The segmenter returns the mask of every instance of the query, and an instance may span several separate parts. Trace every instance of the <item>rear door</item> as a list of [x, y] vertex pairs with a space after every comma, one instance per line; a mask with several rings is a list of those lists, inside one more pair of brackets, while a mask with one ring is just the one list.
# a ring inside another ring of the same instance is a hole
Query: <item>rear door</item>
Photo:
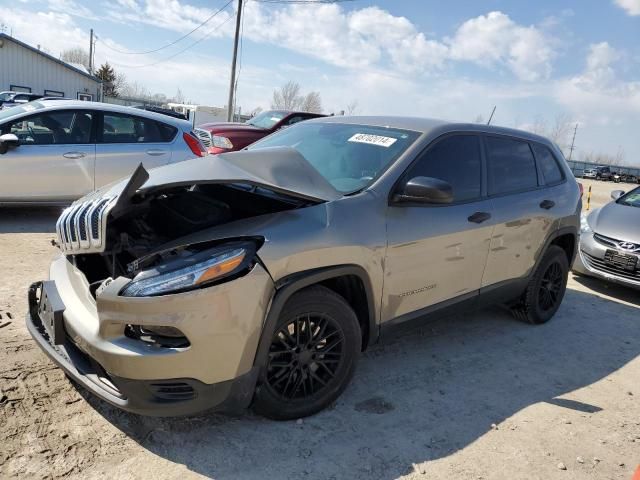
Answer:
[[549, 189], [544, 188], [544, 181], [536, 166], [534, 155], [529, 142], [513, 137], [506, 136], [486, 135], [484, 139], [487, 162], [488, 196], [493, 200], [495, 216], [495, 228], [492, 236], [487, 263], [482, 281], [483, 287], [522, 277], [528, 274], [533, 267], [540, 249], [553, 226], [554, 197]]
[[2, 126], [2, 133], [14, 133], [20, 140], [20, 145], [0, 156], [0, 201], [66, 201], [76, 199], [92, 191], [94, 187], [95, 144], [93, 138], [93, 123], [95, 119], [95, 113], [85, 109], [54, 110], [21, 117]]
[[98, 133], [98, 141], [96, 147], [96, 188], [130, 175], [141, 162], [147, 170], [167, 164], [171, 161], [172, 153], [172, 142], [177, 132], [177, 128], [155, 120], [133, 115], [116, 112], [102, 112]]

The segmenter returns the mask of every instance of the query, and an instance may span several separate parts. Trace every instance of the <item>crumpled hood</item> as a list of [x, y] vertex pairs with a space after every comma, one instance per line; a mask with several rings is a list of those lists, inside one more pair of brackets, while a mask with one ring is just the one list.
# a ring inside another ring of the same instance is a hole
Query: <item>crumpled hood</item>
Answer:
[[589, 223], [593, 231], [601, 235], [614, 239], [627, 241], [640, 244], [640, 208], [618, 204], [614, 200], [593, 213], [589, 218]]
[[[225, 184], [242, 183], [264, 188], [300, 199], [320, 202], [336, 200], [342, 196], [316, 169], [312, 167], [300, 153], [289, 147], [274, 147], [257, 150], [247, 150], [207, 156], [152, 169], [148, 173], [148, 179], [144, 182], [144, 176], [140, 176], [140, 185], [131, 185], [139, 193], [149, 193], [161, 188], [202, 183], [216, 183]], [[99, 194], [111, 197], [120, 195], [135, 178], [137, 171], [131, 178], [101, 189]]]

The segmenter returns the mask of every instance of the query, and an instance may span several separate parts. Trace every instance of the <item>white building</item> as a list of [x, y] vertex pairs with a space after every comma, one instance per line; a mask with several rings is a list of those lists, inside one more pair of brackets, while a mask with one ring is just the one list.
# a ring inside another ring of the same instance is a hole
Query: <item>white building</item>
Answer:
[[59, 96], [75, 99], [101, 101], [101, 81], [88, 73], [81, 67], [69, 64], [3, 33], [0, 33], [0, 91], [17, 91], [28, 92], [48, 96]]

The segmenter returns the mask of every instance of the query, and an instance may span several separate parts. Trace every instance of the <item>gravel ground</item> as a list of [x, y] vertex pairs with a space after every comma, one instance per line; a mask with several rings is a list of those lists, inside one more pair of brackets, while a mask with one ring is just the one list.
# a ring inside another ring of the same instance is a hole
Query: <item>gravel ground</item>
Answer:
[[[57, 209], [2, 209], [0, 217], [0, 478], [175, 478], [262, 479], [266, 478], [353, 479], [427, 478], [432, 479], [630, 479], [640, 460], [640, 325], [640, 294], [631, 290], [584, 278], [571, 278], [564, 303], [553, 321], [537, 328], [519, 323], [499, 308], [441, 320], [370, 349], [363, 355], [352, 385], [333, 407], [315, 416], [295, 422], [272, 422], [248, 413], [238, 416], [208, 415], [175, 419], [145, 418], [121, 412], [75, 388], [32, 342], [24, 325], [26, 287], [33, 281], [46, 277], [48, 263], [57, 250], [50, 244]], [[593, 183], [592, 205], [601, 204], [618, 185]]]

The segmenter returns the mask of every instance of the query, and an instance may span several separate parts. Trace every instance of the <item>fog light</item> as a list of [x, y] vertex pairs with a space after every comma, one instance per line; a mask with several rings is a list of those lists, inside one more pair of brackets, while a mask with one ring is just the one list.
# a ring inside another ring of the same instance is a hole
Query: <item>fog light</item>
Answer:
[[190, 346], [190, 343], [186, 336], [177, 328], [171, 326], [137, 325], [127, 325], [125, 332], [125, 336], [147, 343], [163, 347], [174, 348], [182, 348]]

